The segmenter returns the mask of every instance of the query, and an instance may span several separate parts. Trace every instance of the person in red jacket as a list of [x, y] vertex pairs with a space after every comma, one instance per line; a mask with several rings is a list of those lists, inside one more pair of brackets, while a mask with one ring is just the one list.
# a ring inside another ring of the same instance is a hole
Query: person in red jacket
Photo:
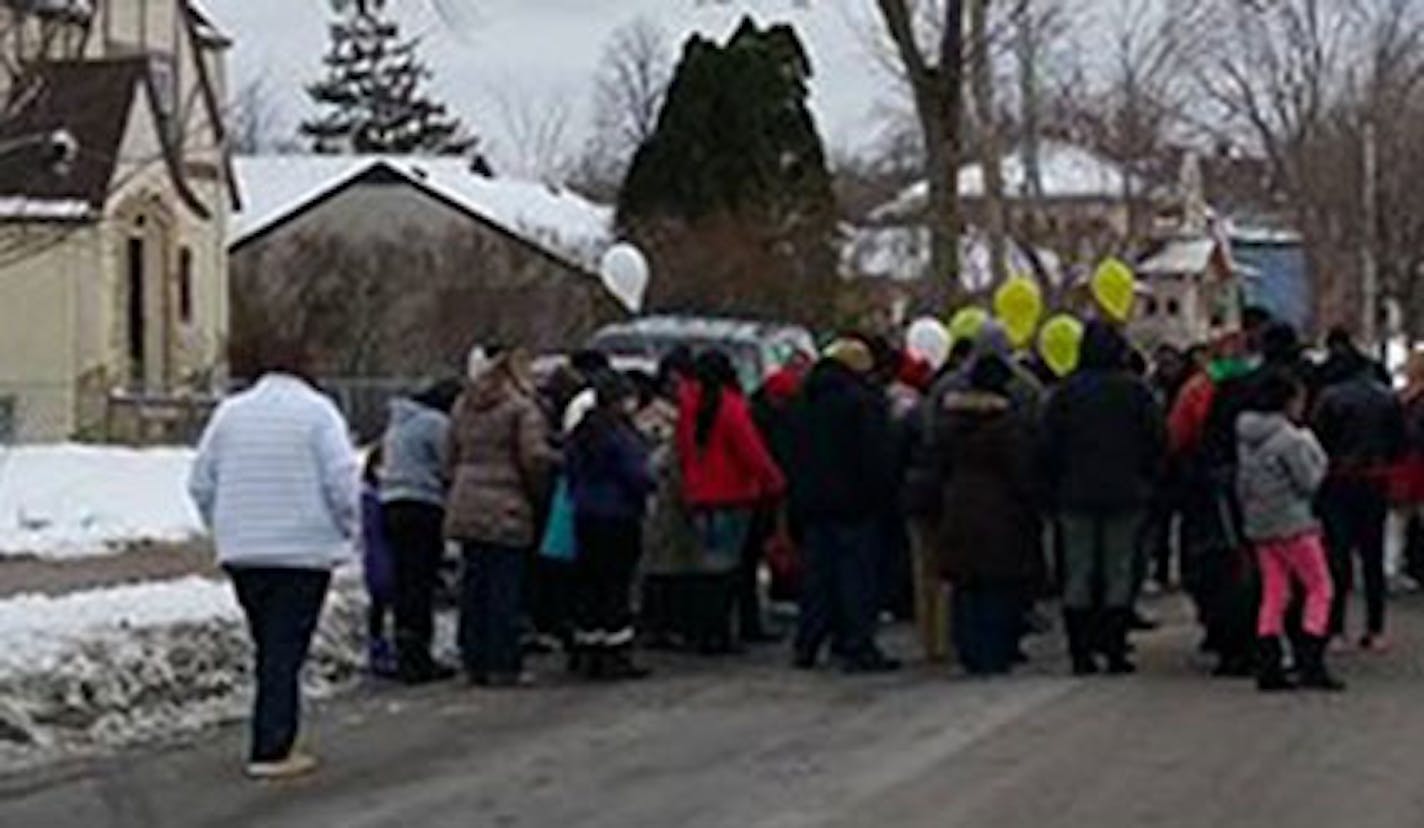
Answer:
[[676, 445], [682, 474], [683, 500], [691, 515], [700, 541], [704, 575], [692, 598], [693, 634], [695, 647], [708, 655], [732, 650], [731, 616], [736, 590], [736, 576], [753, 514], [758, 506], [781, 499], [786, 489], [785, 479], [763, 441], [741, 389], [731, 360], [719, 351], [707, 351], [697, 358], [694, 379], [680, 387]]

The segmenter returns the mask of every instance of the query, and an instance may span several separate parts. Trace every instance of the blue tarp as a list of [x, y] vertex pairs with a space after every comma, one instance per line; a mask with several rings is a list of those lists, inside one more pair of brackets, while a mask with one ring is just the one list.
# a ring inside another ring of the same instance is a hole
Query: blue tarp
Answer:
[[1284, 242], [1278, 241], [1260, 242], [1232, 239], [1232, 253], [1236, 262], [1251, 269], [1242, 282], [1244, 304], [1262, 307], [1272, 313], [1275, 318], [1291, 323], [1299, 329], [1307, 329], [1312, 317], [1313, 293], [1303, 247], [1299, 242]]

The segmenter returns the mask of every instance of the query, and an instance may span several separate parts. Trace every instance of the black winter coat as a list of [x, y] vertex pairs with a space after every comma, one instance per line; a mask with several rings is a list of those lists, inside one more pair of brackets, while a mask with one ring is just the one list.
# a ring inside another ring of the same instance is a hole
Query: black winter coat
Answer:
[[878, 519], [894, 506], [897, 483], [894, 472], [895, 448], [892, 442], [887, 399], [867, 382], [834, 360], [824, 360], [813, 369], [796, 404], [793, 421], [792, 462], [786, 470], [789, 479], [792, 516], [799, 524], [819, 520], [850, 522]]
[[1361, 371], [1347, 381], [1330, 386], [1321, 393], [1312, 420], [1312, 427], [1330, 458], [1332, 475], [1381, 475], [1404, 453], [1406, 437], [1403, 405], [1387, 386], [1379, 382], [1371, 372]]
[[1042, 452], [1044, 475], [1055, 505], [1058, 509], [1080, 511], [1119, 511], [1144, 507], [1150, 503], [1162, 472], [1166, 449], [1166, 433], [1163, 413], [1147, 383], [1126, 371], [1087, 369], [1073, 375], [1049, 396], [1042, 423]]

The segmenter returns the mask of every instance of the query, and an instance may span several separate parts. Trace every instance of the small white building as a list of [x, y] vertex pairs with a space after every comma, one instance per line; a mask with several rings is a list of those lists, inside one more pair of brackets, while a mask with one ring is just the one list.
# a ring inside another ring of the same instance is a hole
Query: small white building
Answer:
[[1135, 266], [1143, 296], [1137, 314], [1130, 327], [1135, 341], [1148, 348], [1163, 344], [1185, 347], [1210, 341], [1217, 333], [1240, 328], [1239, 266], [1233, 262], [1229, 245], [1208, 234], [1167, 240]]

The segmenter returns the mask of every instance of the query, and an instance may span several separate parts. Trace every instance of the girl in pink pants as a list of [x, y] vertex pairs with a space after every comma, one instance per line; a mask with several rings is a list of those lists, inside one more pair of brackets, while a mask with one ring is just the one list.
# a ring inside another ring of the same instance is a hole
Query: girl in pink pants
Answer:
[[1238, 452], [1238, 492], [1247, 537], [1255, 544], [1262, 580], [1262, 597], [1258, 620], [1257, 687], [1264, 692], [1295, 688], [1284, 672], [1281, 638], [1285, 614], [1290, 601], [1292, 580], [1298, 581], [1306, 592], [1303, 639], [1296, 655], [1302, 688], [1340, 691], [1344, 686], [1328, 672], [1324, 662], [1333, 589], [1320, 529], [1312, 504], [1327, 471], [1327, 457], [1311, 431], [1298, 425], [1304, 409], [1304, 390], [1298, 380], [1284, 370], [1266, 375], [1259, 383], [1252, 406], [1237, 422]]
[[1262, 596], [1257, 628], [1258, 637], [1264, 639], [1277, 638], [1283, 634], [1285, 615], [1290, 603], [1292, 578], [1299, 582], [1306, 592], [1302, 629], [1310, 636], [1324, 637], [1328, 635], [1330, 609], [1334, 591], [1321, 534], [1318, 530], [1306, 532], [1291, 538], [1259, 542], [1256, 548], [1262, 583]]

